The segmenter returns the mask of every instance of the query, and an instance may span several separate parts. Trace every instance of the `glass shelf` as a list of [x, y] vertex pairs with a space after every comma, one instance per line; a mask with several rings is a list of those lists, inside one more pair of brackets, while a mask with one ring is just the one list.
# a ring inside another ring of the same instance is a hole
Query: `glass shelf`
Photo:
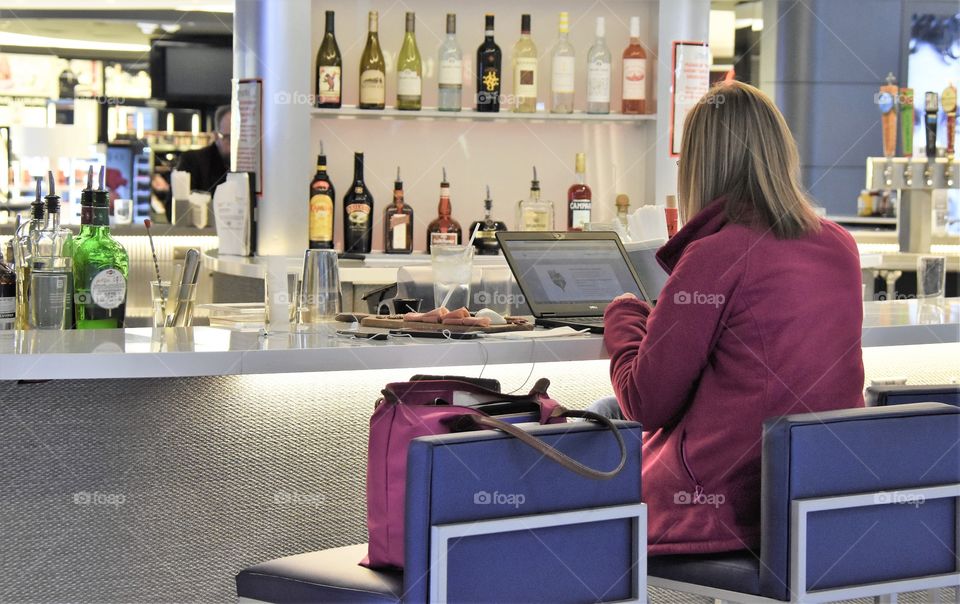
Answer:
[[381, 110], [369, 110], [345, 105], [339, 109], [327, 109], [311, 108], [312, 117], [327, 119], [335, 118], [358, 119], [442, 120], [477, 121], [517, 121], [533, 123], [539, 122], [616, 123], [634, 124], [655, 123], [656, 114], [628, 115], [619, 113], [599, 114], [589, 114], [579, 111], [569, 114], [556, 114], [547, 112], [527, 113], [516, 113], [508, 111], [493, 113], [478, 112], [472, 109], [465, 109], [459, 112], [447, 111], [440, 111], [435, 108], [426, 107], [419, 111], [399, 110], [391, 107]]

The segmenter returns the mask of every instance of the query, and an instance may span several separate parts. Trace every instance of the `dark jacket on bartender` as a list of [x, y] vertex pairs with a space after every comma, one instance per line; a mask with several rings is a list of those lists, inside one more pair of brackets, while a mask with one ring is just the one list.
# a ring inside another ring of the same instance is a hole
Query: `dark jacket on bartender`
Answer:
[[863, 370], [861, 348], [862, 300], [858, 250], [852, 237], [836, 224], [821, 219], [819, 230], [795, 239], [778, 239], [769, 231], [729, 221], [721, 198], [701, 210], [657, 254], [659, 262], [670, 275], [654, 309], [637, 299], [618, 299], [606, 308], [604, 343], [611, 357], [611, 381], [625, 417], [641, 422], [646, 431], [643, 449], [643, 498], [649, 509], [648, 545], [650, 554], [705, 553], [760, 547], [760, 481], [762, 422], [776, 416], [862, 406]]

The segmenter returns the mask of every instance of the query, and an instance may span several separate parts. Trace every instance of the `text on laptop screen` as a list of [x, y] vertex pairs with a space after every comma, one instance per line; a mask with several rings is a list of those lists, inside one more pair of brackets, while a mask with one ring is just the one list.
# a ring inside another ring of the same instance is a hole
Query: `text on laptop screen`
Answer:
[[611, 240], [580, 241], [574, 240], [553, 241], [547, 240], [532, 240], [528, 241], [510, 241], [509, 246], [514, 261], [516, 278], [523, 283], [524, 290], [535, 304], [592, 303], [608, 303], [618, 295], [628, 292], [644, 299], [615, 241]]

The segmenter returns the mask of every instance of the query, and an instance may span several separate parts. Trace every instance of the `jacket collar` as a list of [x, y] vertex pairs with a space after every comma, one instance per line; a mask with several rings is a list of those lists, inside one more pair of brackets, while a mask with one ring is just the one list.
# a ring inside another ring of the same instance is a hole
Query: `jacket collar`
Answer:
[[679, 261], [684, 251], [689, 244], [702, 238], [717, 233], [729, 222], [725, 212], [725, 197], [713, 201], [699, 212], [659, 249], [656, 255], [658, 262], [669, 275]]

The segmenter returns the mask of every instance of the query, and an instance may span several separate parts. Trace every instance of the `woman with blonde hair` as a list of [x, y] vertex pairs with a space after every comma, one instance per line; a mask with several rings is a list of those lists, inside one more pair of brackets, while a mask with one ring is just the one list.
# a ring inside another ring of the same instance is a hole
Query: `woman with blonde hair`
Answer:
[[797, 147], [780, 112], [766, 95], [750, 85], [732, 81], [713, 88], [685, 118], [678, 174], [678, 196], [683, 228], [658, 251], [659, 262], [670, 275], [654, 308], [626, 293], [606, 308], [604, 342], [611, 358], [610, 372], [617, 403], [613, 410], [642, 423], [648, 437], [643, 448], [643, 498], [649, 510], [649, 550], [651, 554], [705, 553], [758, 548], [760, 539], [760, 481], [762, 421], [776, 416], [863, 406], [861, 273], [857, 248], [850, 234], [832, 222], [818, 218], [801, 186]]

